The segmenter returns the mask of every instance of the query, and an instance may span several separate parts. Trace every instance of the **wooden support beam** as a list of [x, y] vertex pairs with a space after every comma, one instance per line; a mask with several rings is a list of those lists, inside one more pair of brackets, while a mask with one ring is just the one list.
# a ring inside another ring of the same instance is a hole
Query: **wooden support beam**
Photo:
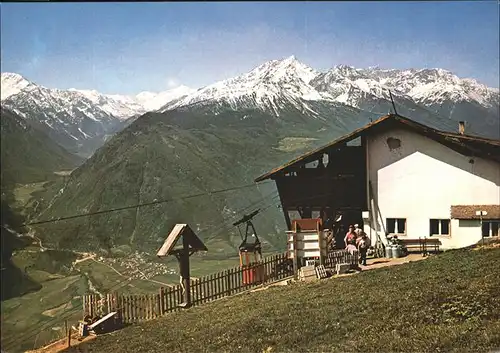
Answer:
[[180, 266], [180, 270], [183, 282], [184, 290], [184, 303], [183, 303], [185, 307], [190, 307], [191, 305], [190, 282], [191, 282], [190, 275], [190, 263], [189, 258], [190, 254], [189, 247], [189, 243], [187, 238], [183, 236], [183, 248], [181, 256]]
[[295, 229], [294, 228], [293, 239], [293, 255], [294, 253], [293, 260], [293, 267], [294, 277], [297, 281], [298, 277], [298, 259], [297, 242], [297, 238], [296, 234], [297, 230]]
[[69, 321], [65, 320], [65, 324], [67, 339], [67, 348], [70, 348], [71, 346], [71, 330], [72, 329], [68, 328], [68, 322]]
[[275, 180], [282, 209], [284, 214], [285, 220], [287, 227], [288, 230], [291, 230], [291, 221], [288, 213], [288, 209], [285, 204], [283, 200], [282, 190], [280, 180], [278, 179]]

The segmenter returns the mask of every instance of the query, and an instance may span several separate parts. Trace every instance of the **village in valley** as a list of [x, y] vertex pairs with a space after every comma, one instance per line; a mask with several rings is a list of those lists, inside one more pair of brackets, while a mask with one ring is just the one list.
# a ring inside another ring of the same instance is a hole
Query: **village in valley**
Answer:
[[[151, 263], [145, 259], [151, 256], [148, 254], [139, 254], [137, 252], [124, 258], [108, 257], [97, 257], [96, 260], [106, 265], [114, 268], [118, 268], [132, 278], [137, 279], [147, 280], [159, 275], [169, 274], [174, 275], [178, 274], [178, 269], [159, 263]], [[146, 268], [142, 272], [141, 268]]]

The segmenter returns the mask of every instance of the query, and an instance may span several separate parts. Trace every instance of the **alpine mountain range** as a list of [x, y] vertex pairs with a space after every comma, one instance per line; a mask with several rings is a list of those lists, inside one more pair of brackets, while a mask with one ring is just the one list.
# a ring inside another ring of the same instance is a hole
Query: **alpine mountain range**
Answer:
[[[251, 183], [254, 177], [305, 151], [323, 144], [392, 111], [391, 92], [398, 113], [435, 128], [456, 132], [459, 121], [466, 121], [466, 133], [499, 139], [499, 90], [467, 78], [460, 78], [445, 69], [404, 69], [357, 68], [341, 65], [324, 72], [317, 71], [292, 57], [269, 61], [244, 74], [197, 89], [182, 86], [159, 93], [143, 92], [133, 96], [102, 94], [96, 91], [72, 89], [65, 90], [43, 87], [15, 73], [1, 73], [2, 140], [7, 113], [16, 116], [12, 124], [28, 124], [31, 130], [44, 135], [79, 159], [67, 164], [67, 170], [79, 165], [64, 181], [53, 183], [34, 205], [30, 217], [43, 220], [203, 192]], [[265, 185], [226, 194], [210, 195], [200, 200], [181, 200], [152, 207], [38, 226], [35, 230], [45, 243], [64, 248], [77, 248], [108, 251], [124, 245], [150, 251], [156, 248], [176, 221], [192, 224], [206, 242], [229, 252], [238, 245], [238, 235], [219, 224], [230, 224], [240, 209], [253, 203], [257, 208], [273, 202], [266, 198], [274, 187]], [[279, 247], [282, 242], [271, 234], [281, 234], [284, 223], [279, 209], [273, 207], [258, 221], [267, 245]], [[14, 131], [18, 137], [26, 130], [25, 126]], [[60, 161], [67, 161], [69, 157], [60, 155]], [[62, 170], [61, 163], [52, 163]], [[51, 145], [51, 151], [60, 150]]]
[[[380, 115], [388, 113], [389, 89], [398, 105], [407, 106], [409, 112], [424, 109], [437, 114], [444, 120], [448, 119], [454, 122], [449, 128], [455, 129], [455, 122], [462, 119], [469, 122], [474, 132], [483, 134], [494, 133], [492, 129], [481, 130], [482, 120], [498, 118], [499, 90], [485, 86], [472, 79], [461, 79], [450, 72], [442, 69], [432, 69], [384, 70], [376, 68], [360, 69], [343, 65], [337, 66], [326, 72], [317, 72], [292, 56], [282, 60], [273, 60], [265, 63], [245, 74], [215, 83], [199, 89], [182, 86], [160, 93], [142, 92], [134, 96], [102, 94], [94, 90], [65, 90], [43, 87], [15, 73], [1, 73], [1, 105], [38, 125], [59, 143], [70, 150], [89, 155], [110, 136], [144, 113], [151, 111], [163, 112], [174, 109], [214, 104], [237, 110], [243, 108], [256, 108], [270, 113], [278, 117], [287, 106], [293, 107], [312, 117], [328, 120], [332, 118], [323, 108], [329, 105], [343, 105], [357, 108]], [[475, 117], [467, 113], [475, 111]]]

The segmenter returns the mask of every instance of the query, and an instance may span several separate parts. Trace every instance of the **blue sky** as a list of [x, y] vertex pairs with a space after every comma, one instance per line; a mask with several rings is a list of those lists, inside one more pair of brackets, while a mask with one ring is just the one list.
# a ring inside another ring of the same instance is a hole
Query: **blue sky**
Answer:
[[266, 61], [295, 55], [299, 60], [318, 70], [325, 70], [335, 65], [344, 64], [359, 67], [409, 68], [438, 67], [450, 70], [461, 77], [472, 77], [490, 86], [499, 87], [499, 5], [496, 1], [439, 2], [262, 2], [180, 3], [1, 3], [1, 72], [18, 72], [33, 81], [48, 87], [88, 89], [95, 89], [104, 93], [135, 94], [144, 90], [161, 91], [182, 83], [195, 88], [245, 72]]

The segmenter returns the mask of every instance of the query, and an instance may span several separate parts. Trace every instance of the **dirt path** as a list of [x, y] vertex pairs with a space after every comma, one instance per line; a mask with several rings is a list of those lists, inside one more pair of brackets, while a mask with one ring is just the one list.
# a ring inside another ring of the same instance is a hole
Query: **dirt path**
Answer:
[[379, 258], [367, 259], [367, 266], [359, 265], [363, 271], [379, 268], [403, 264], [411, 262], [419, 261], [427, 259], [429, 257], [424, 257], [420, 254], [410, 254], [406, 256], [399, 258]]
[[[66, 349], [68, 345], [67, 338], [62, 339], [57, 341], [47, 346], [34, 350], [27, 351], [24, 353], [56, 353], [61, 352]], [[70, 343], [72, 347], [77, 346], [83, 343], [86, 343], [96, 338], [96, 336], [92, 335], [86, 337], [81, 339], [78, 338], [76, 333], [72, 334]], [[85, 344], [82, 346], [86, 346]]]
[[69, 176], [72, 172], [74, 169], [72, 170], [68, 170], [56, 171], [53, 173], [59, 176]]
[[77, 259], [73, 262], [73, 266], [79, 263], [89, 260], [94, 259], [94, 258], [96, 255], [97, 254], [86, 253], [83, 258], [79, 259]]

